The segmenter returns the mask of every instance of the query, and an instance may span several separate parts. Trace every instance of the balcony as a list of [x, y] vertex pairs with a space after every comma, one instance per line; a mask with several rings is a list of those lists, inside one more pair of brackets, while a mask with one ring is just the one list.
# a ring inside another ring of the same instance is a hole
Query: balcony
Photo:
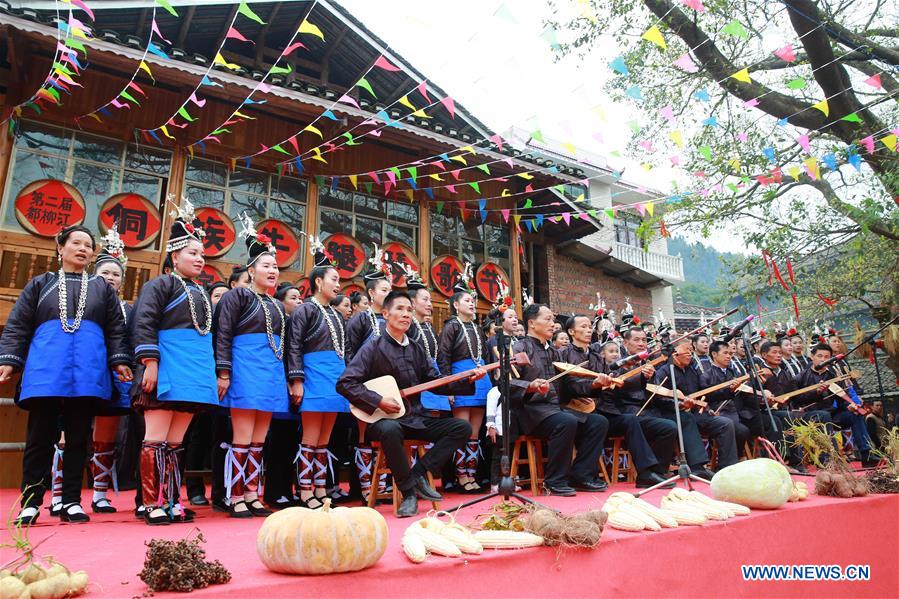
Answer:
[[638, 247], [617, 242], [611, 242], [611, 256], [636, 268], [652, 274], [670, 282], [680, 282], [684, 280], [682, 257], [644, 251]]

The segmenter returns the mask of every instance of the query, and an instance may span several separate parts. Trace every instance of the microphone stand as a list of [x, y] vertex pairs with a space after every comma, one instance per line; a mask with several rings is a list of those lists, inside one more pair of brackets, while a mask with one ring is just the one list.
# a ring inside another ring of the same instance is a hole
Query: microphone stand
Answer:
[[676, 425], [678, 437], [679, 451], [677, 456], [678, 470], [676, 474], [652, 486], [635, 493], [636, 498], [677, 481], [682, 482], [688, 490], [693, 490], [692, 480], [708, 484], [711, 482], [692, 473], [686, 458], [680, 409], [681, 404], [675, 375], [674, 352], [673, 346], [667, 344], [664, 349], [669, 352], [667, 365], [669, 369], [669, 376], [672, 386]]

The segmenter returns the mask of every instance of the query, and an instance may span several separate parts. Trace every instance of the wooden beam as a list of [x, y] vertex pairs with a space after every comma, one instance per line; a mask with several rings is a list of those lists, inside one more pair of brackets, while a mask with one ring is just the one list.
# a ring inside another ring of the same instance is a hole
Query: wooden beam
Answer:
[[136, 35], [140, 36], [143, 29], [146, 24], [149, 9], [145, 8], [141, 10], [139, 18], [135, 29]]
[[[224, 21], [224, 25], [222, 31], [217, 37], [215, 48], [221, 48], [232, 23], [239, 7], [239, 4], [233, 4], [231, 9], [227, 17]], [[211, 61], [215, 57], [210, 57]]]
[[183, 44], [185, 40], [191, 24], [196, 9], [196, 5], [190, 5], [187, 10], [184, 17], [182, 18], [181, 25], [178, 32], [174, 46], [179, 48], [183, 48]]
[[[4, 133], [0, 137], [0, 198], [2, 198], [10, 173], [9, 172], [14, 144], [13, 137]], [[11, 106], [2, 105], [0, 108], [0, 114], [4, 117], [11, 111]], [[6, 204], [14, 200], [15, 190], [10, 190], [10, 197], [6, 198]]]
[[[174, 202], [180, 205], [182, 196], [184, 191], [184, 180], [186, 168], [187, 154], [183, 147], [175, 145], [172, 149], [172, 161], [168, 179], [167, 194], [172, 194], [174, 197]], [[170, 226], [170, 216], [164, 199], [161, 210], [162, 223], [161, 224], [161, 235], [163, 242], [167, 239]], [[163, 273], [163, 264], [166, 258], [166, 253], [163, 245], [157, 259], [157, 274]]]
[[346, 26], [331, 43], [322, 58], [321, 82], [325, 85], [329, 85], [330, 69], [330, 59], [331, 57], [337, 49], [349, 30]]
[[521, 242], [517, 228], [513, 225], [514, 221], [510, 219], [509, 229], [510, 233], [510, 267], [511, 271], [509, 275], [511, 279], [513, 299], [515, 300], [515, 309], [520, 318], [522, 315], [522, 294], [521, 267], [520, 244]]
[[313, 177], [309, 177], [307, 184], [307, 192], [305, 232], [306, 233], [305, 250], [305, 257], [303, 263], [303, 271], [307, 277], [314, 266], [314, 261], [309, 253], [308, 240], [310, 236], [317, 236], [318, 232], [318, 186]]
[[422, 279], [428, 286], [430, 277], [430, 256], [431, 252], [430, 247], [430, 214], [429, 210], [430, 202], [426, 200], [419, 203], [419, 209], [418, 252]]
[[265, 24], [261, 30], [258, 38], [256, 41], [256, 49], [254, 61], [254, 66], [260, 67], [262, 62], [264, 51], [266, 48], [266, 39], [272, 23], [276, 18], [282, 3], [275, 3], [270, 14], [268, 16]]

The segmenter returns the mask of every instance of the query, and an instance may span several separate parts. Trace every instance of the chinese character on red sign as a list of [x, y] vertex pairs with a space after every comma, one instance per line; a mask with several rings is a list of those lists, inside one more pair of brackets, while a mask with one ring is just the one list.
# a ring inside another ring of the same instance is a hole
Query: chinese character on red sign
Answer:
[[305, 277], [296, 282], [296, 286], [300, 293], [301, 298], [305, 300], [309, 298], [313, 295], [311, 288], [311, 283], [309, 277]]
[[283, 268], [288, 267], [298, 260], [300, 249], [300, 244], [299, 240], [288, 225], [280, 220], [273, 219], [269, 219], [261, 222], [256, 225], [257, 231], [269, 237], [271, 241], [269, 242], [276, 248], [276, 260], [279, 267]]
[[341, 290], [342, 294], [348, 297], [354, 292], [358, 292], [365, 295], [365, 288], [355, 283], [347, 283]]
[[403, 269], [401, 265], [405, 265], [413, 270], [420, 273], [419, 261], [413, 250], [406, 245], [400, 242], [389, 242], [382, 247], [386, 259], [392, 266], [392, 286], [401, 288], [406, 286], [406, 278]]
[[103, 205], [100, 210], [99, 219], [100, 229], [104, 234], [118, 221], [118, 231], [124, 243], [126, 248], [139, 248], [144, 247], [152, 243], [160, 233], [161, 223], [158, 209], [150, 200], [140, 195], [131, 193], [121, 193], [110, 197]]
[[365, 253], [360, 243], [352, 237], [344, 234], [333, 234], [323, 241], [326, 251], [335, 263], [338, 272], [341, 279], [349, 279], [358, 275], [366, 264]]
[[201, 207], [196, 212], [196, 217], [201, 223], [200, 227], [205, 231], [204, 246], [206, 258], [214, 258], [222, 256], [230, 250], [236, 240], [236, 231], [232, 220], [223, 211], [210, 207]]
[[511, 283], [508, 276], [500, 266], [492, 263], [485, 263], [478, 268], [475, 275], [475, 286], [480, 296], [489, 302], [494, 303], [501, 286], [511, 287]]
[[15, 215], [21, 226], [31, 233], [46, 237], [52, 237], [65, 227], [83, 223], [86, 214], [84, 201], [80, 193], [71, 185], [60, 180], [45, 179], [32, 182], [21, 190], [15, 199]]
[[453, 288], [461, 274], [463, 267], [459, 259], [451, 255], [446, 255], [435, 258], [431, 267], [431, 280], [434, 288], [446, 297], [451, 297], [453, 294]]
[[207, 286], [223, 280], [218, 270], [214, 267], [206, 263], [197, 279], [197, 281], [204, 286]]

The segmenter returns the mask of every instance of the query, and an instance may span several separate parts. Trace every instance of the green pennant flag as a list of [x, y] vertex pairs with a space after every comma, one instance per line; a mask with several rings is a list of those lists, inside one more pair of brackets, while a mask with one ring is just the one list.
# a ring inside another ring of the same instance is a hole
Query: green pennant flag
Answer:
[[639, 132], [641, 131], [641, 127], [639, 124], [637, 120], [631, 120], [626, 123], [635, 135], [640, 133]]
[[593, 218], [598, 218], [598, 214], [597, 210], [593, 209], [589, 209], [585, 212], [587, 212], [587, 214]]
[[397, 178], [402, 178], [402, 176], [401, 172], [398, 167], [392, 166], [394, 167], [389, 167], [389, 171], [395, 174]]
[[527, 198], [522, 208], [523, 209], [528, 209], [532, 207], [533, 203], [531, 198]]
[[546, 143], [542, 133], [539, 129], [532, 132], [531, 131], [530, 137], [535, 140], [542, 143]]
[[412, 166], [406, 169], [410, 176], [413, 180], [417, 179], [417, 167]]
[[54, 62], [53, 64], [53, 68], [71, 77], [73, 74], [66, 66], [58, 62]]
[[438, 214], [442, 214], [444, 203], [443, 201], [438, 201], [436, 205], [437, 211]]
[[85, 46], [78, 40], [74, 38], [69, 38], [65, 40], [65, 45], [68, 47], [79, 50], [86, 55], [87, 53]]
[[320, 188], [324, 187], [324, 176], [320, 175], [316, 175], [314, 178], [318, 187]]
[[284, 165], [282, 164], [277, 164], [276, 167], [276, 171], [279, 178], [282, 177]]
[[734, 183], [727, 183], [726, 186], [733, 193], [737, 193], [739, 189]]
[[704, 145], [699, 148], [699, 152], [707, 161], [711, 161], [712, 154], [711, 153], [711, 149], [708, 145]]
[[269, 149], [271, 149], [289, 156], [291, 156], [291, 154], [278, 144], [276, 144]]
[[489, 168], [486, 164], [479, 164], [481, 165], [477, 165], [477, 168], [482, 171], [489, 175], [491, 174]]
[[220, 128], [215, 130], [209, 135], [217, 135], [223, 133], [231, 133], [231, 130], [226, 128]]
[[55, 99], [58, 104], [60, 99], [60, 95], [59, 93], [55, 88], [51, 87], [49, 87], [45, 88], [45, 90], [48, 94], [55, 98]]
[[615, 213], [613, 209], [611, 208], [606, 208], [604, 211], [608, 218], [613, 219], [615, 218]]
[[157, 4], [162, 7], [170, 13], [173, 17], [179, 17], [179, 16], [175, 9], [171, 6], [167, 0], [156, 0]]
[[363, 182], [363, 185], [365, 189], [368, 194], [372, 194], [373, 190], [373, 183], [371, 182]]
[[852, 113], [841, 118], [841, 120], [849, 122], [860, 123], [864, 122], [863, 121], [858, 115], [857, 113]]
[[361, 142], [356, 142], [353, 136], [350, 132], [344, 132], [341, 136], [347, 139], [347, 141], [345, 145], [349, 146], [353, 146], [362, 145]]
[[251, 10], [249, 6], [245, 0], [241, 0], [238, 10], [238, 14], [239, 13], [248, 18], [260, 24], [264, 25], [265, 23], [262, 19]]
[[183, 106], [178, 109], [177, 114], [181, 116], [186, 120], [190, 122], [197, 120], [192, 117], [191, 117], [187, 111], [184, 106]]
[[800, 78], [795, 78], [786, 84], [789, 89], [796, 90], [802, 89], [806, 87], [807, 83], [804, 79]]
[[131, 95], [126, 91], [125, 92], [124, 90], [120, 92], [120, 96], [134, 103], [140, 107], [140, 103]]
[[479, 184], [476, 182], [469, 182], [468, 185], [472, 187], [479, 195], [480, 193]]
[[356, 86], [361, 87], [370, 93], [373, 98], [377, 98], [377, 97], [370, 84], [364, 77], [357, 82]]
[[275, 65], [270, 68], [269, 75], [286, 74], [291, 73], [291, 68], [289, 65], [286, 67], [280, 67]]
[[722, 33], [744, 39], [748, 39], [748, 33], [744, 26], [737, 20], [733, 20], [721, 29]]
[[565, 190], [564, 185], [560, 184], [558, 185], [553, 186], [553, 190], [554, 189], [559, 192], [559, 193], [564, 194]]

